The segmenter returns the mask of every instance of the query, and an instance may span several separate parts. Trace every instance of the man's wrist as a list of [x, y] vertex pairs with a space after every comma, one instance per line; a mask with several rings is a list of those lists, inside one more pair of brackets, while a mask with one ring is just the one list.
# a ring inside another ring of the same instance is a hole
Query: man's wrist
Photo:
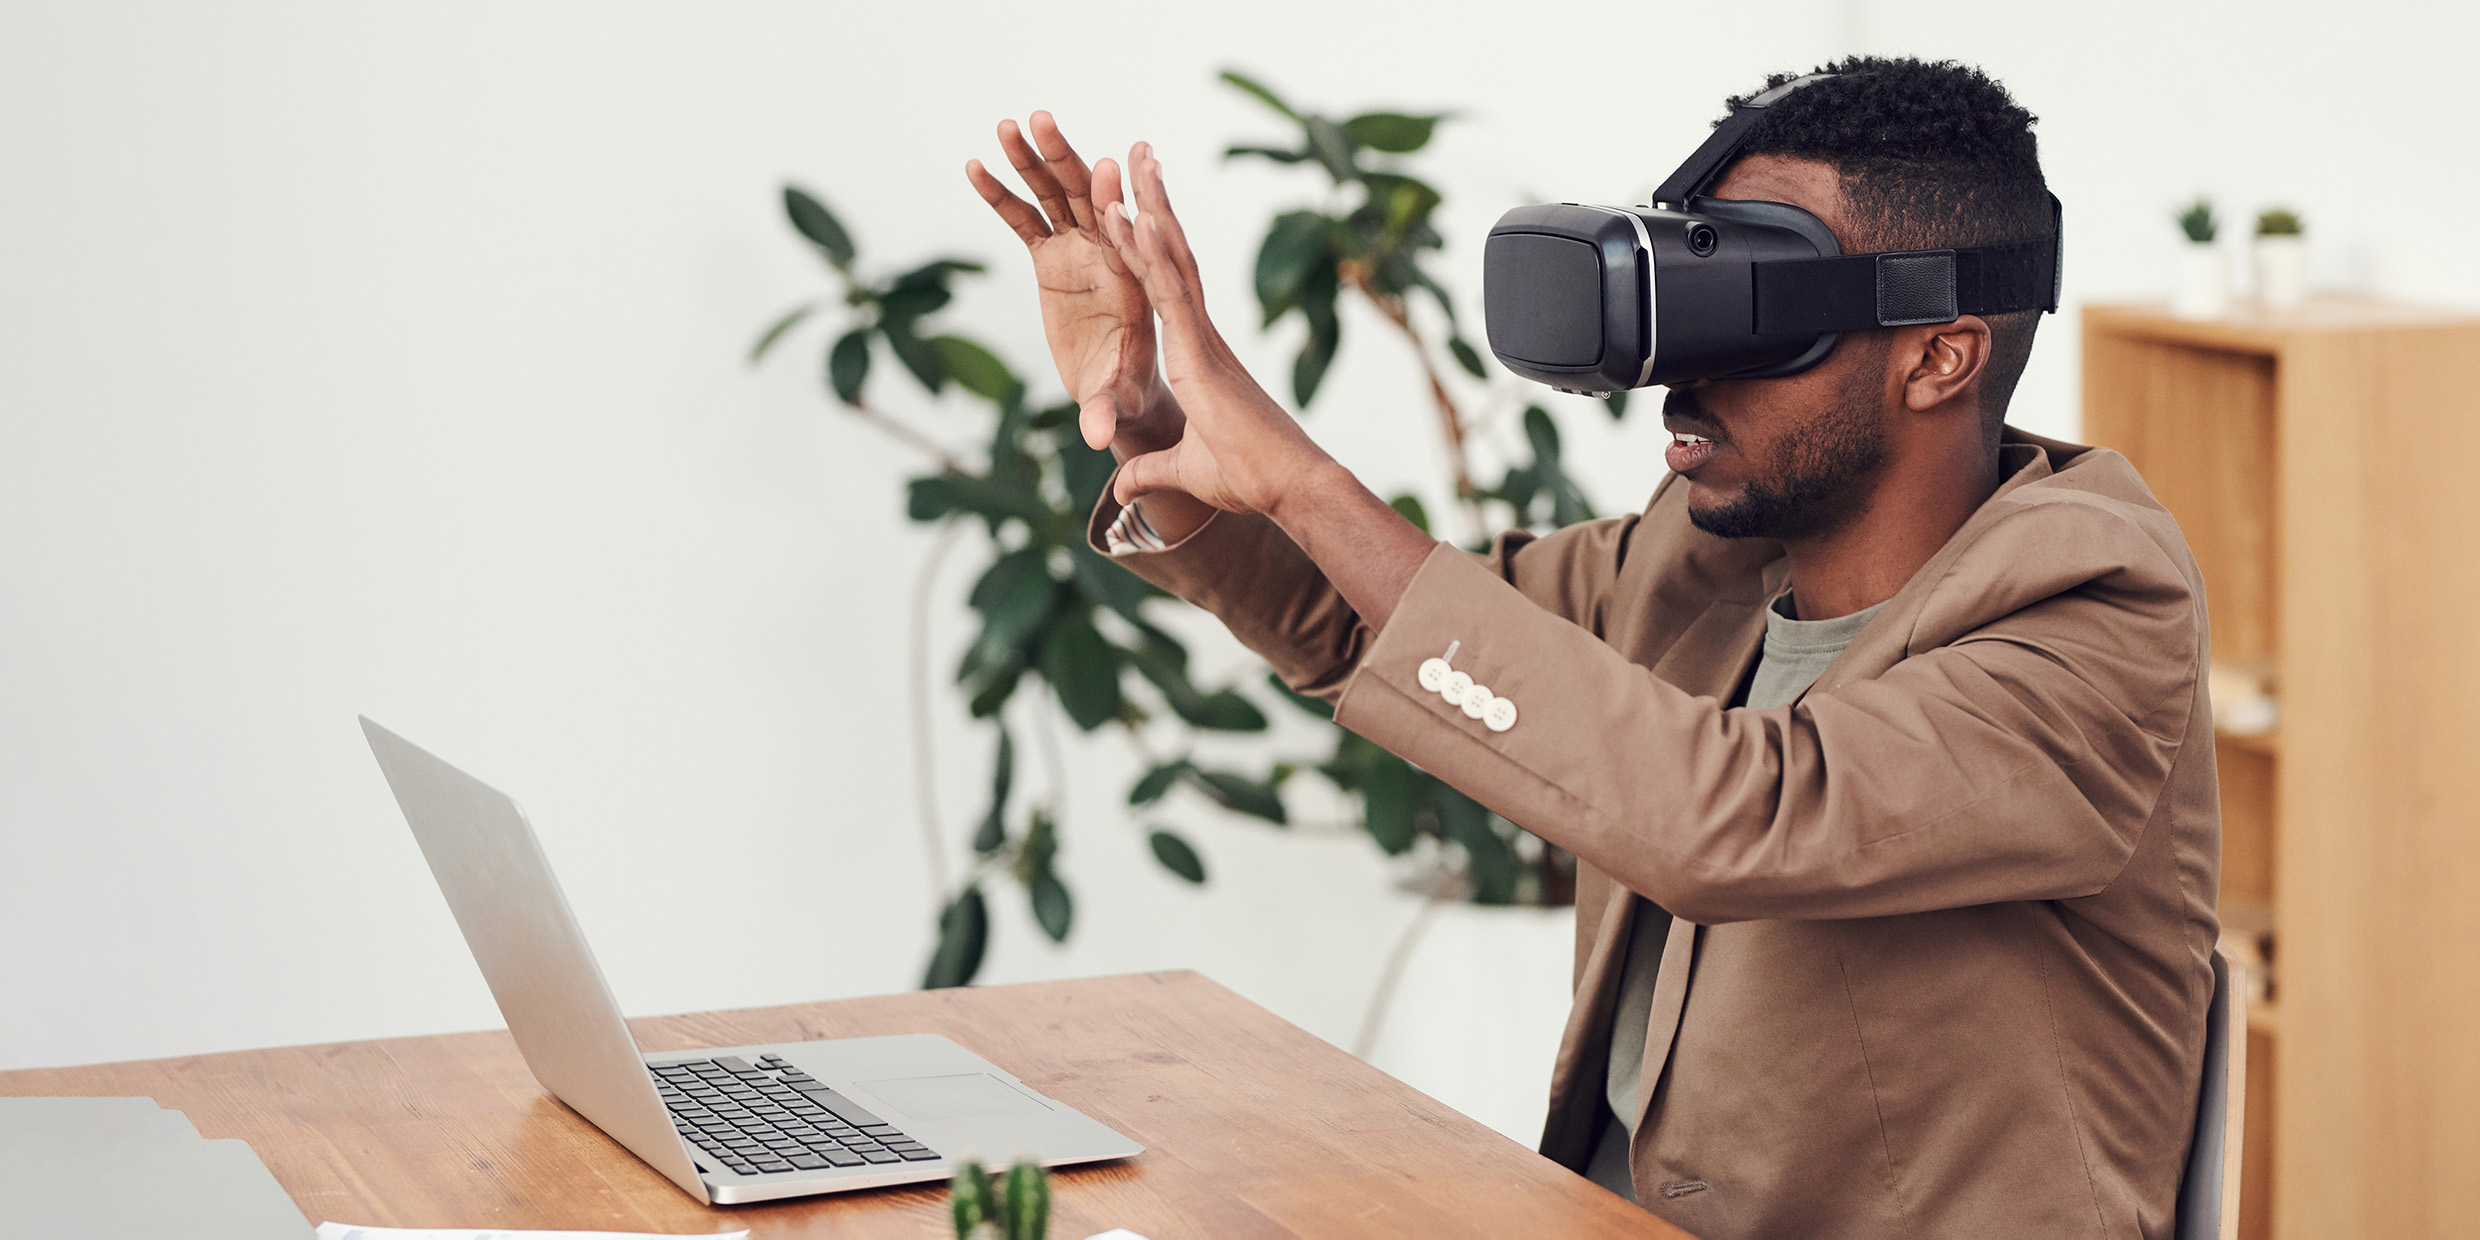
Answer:
[[1323, 511], [1332, 511], [1338, 499], [1363, 488], [1356, 476], [1332, 458], [1321, 453], [1287, 470], [1287, 482], [1264, 513], [1276, 525], [1297, 536]]

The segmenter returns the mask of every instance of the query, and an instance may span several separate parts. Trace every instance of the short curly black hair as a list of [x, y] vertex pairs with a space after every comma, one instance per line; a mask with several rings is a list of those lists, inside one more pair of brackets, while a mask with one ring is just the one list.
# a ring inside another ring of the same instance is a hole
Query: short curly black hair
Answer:
[[[1981, 69], [1954, 62], [1853, 55], [1813, 71], [1837, 75], [1792, 92], [1767, 107], [1740, 153], [1816, 160], [1836, 169], [1857, 236], [1845, 239], [1854, 250], [1897, 250], [1973, 246], [2046, 237], [2053, 227], [2052, 209], [2033, 130], [2038, 119]], [[1992, 350], [1982, 399], [1993, 439], [2031, 349], [2038, 311], [1991, 316]], [[1766, 90], [1802, 76], [1785, 72], [1768, 78]], [[1735, 108], [1749, 96], [1728, 101]]]

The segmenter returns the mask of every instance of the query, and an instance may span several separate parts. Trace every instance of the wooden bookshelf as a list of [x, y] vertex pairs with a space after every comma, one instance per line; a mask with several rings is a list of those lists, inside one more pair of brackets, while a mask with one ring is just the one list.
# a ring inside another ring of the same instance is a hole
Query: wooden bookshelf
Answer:
[[2333, 297], [2293, 310], [2186, 321], [2153, 306], [2092, 306], [2084, 312], [2084, 439], [2125, 452], [2180, 523], [2205, 577], [2216, 660], [2270, 672], [2279, 729], [2217, 738], [2225, 832], [2220, 898], [2226, 935], [2268, 946], [2270, 994], [2250, 1011], [2240, 1235], [2284, 1240], [2480, 1236], [2480, 316]]

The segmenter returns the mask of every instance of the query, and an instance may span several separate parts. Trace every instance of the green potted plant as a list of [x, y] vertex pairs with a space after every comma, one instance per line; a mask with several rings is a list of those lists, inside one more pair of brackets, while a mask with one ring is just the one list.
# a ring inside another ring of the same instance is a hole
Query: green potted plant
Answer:
[[2178, 260], [2172, 302], [2173, 313], [2186, 318], [2213, 318], [2226, 313], [2229, 302], [2229, 275], [2225, 255], [2216, 243], [2219, 225], [2209, 200], [2201, 196], [2175, 217], [2185, 238]]
[[2302, 219], [2295, 211], [2275, 207], [2258, 214], [2252, 252], [2257, 298], [2264, 308], [2278, 310], [2295, 308], [2305, 302], [2307, 291], [2307, 260]]
[[[953, 256], [881, 269], [820, 197], [787, 185], [782, 195], [789, 224], [827, 264], [830, 289], [780, 315], [751, 348], [753, 362], [828, 321], [822, 372], [832, 397], [860, 422], [920, 452], [928, 471], [907, 481], [907, 514], [942, 529], [912, 595], [915, 778], [925, 850], [940, 907], [925, 987], [968, 985], [981, 970], [992, 926], [984, 888], [1021, 885], [1038, 927], [1055, 942], [1070, 937], [1076, 905], [1062, 870], [1061, 741], [1067, 734], [1120, 735], [1144, 761], [1122, 811], [1160, 865], [1186, 882], [1205, 883], [1209, 861], [1167, 817], [1211, 808], [1287, 826], [1284, 787], [1297, 775], [1331, 784], [1378, 848], [1428, 868], [1419, 886], [1440, 901], [1561, 907], [1573, 901], [1574, 861], [1400, 758], [1331, 724], [1332, 706], [1293, 694], [1270, 675], [1234, 683], [1193, 680], [1187, 650], [1157, 618], [1182, 606], [1085, 546], [1085, 520], [1113, 467], [1110, 454], [1086, 448], [1076, 426], [1076, 403], [1037, 393], [1029, 376], [985, 344], [949, 329], [940, 315], [981, 263]], [[1375, 110], [1337, 118], [1296, 107], [1267, 86], [1233, 71], [1222, 81], [1266, 105], [1292, 132], [1277, 141], [1232, 146], [1227, 157], [1266, 160], [1305, 173], [1316, 203], [1276, 216], [1257, 252], [1254, 286], [1270, 331], [1298, 320], [1307, 330], [1290, 372], [1292, 395], [1305, 414], [1342, 343], [1342, 304], [1364, 302], [1417, 359], [1420, 396], [1404, 407], [1435, 416], [1446, 450], [1455, 538], [1471, 541], [1510, 524], [1544, 531], [1593, 517], [1593, 506], [1563, 465], [1560, 427], [1543, 405], [1481, 410], [1474, 389], [1492, 374], [1479, 349], [1464, 336], [1451, 295], [1428, 268], [1446, 242], [1431, 222], [1442, 195], [1408, 169], [1446, 114]], [[955, 674], [955, 691], [993, 732], [987, 810], [973, 820], [971, 859], [954, 873], [923, 716], [931, 691], [925, 637], [929, 582], [957, 535], [979, 528], [967, 547], [985, 558], [966, 602], [982, 621]], [[1269, 731], [1263, 703], [1327, 720], [1319, 752], [1215, 758], [1201, 739]], [[990, 410], [987, 450], [961, 449], [941, 439], [916, 409], [955, 394]], [[1023, 787], [1011, 719], [1038, 743], [1042, 787]], [[1430, 515], [1408, 494], [1393, 503], [1426, 530]], [[1624, 398], [1599, 404], [1612, 419], [1625, 416]]]

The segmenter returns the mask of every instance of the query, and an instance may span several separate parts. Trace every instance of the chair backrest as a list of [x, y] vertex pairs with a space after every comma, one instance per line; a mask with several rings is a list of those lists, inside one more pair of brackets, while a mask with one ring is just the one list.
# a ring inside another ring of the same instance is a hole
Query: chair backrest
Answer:
[[2177, 1240], [2237, 1240], [2246, 1074], [2246, 992], [2242, 982], [2244, 967], [2227, 948], [2218, 945], [2212, 957], [2213, 993], [2208, 1011], [2204, 1069], [2194, 1133], [2177, 1201], [2174, 1234]]

